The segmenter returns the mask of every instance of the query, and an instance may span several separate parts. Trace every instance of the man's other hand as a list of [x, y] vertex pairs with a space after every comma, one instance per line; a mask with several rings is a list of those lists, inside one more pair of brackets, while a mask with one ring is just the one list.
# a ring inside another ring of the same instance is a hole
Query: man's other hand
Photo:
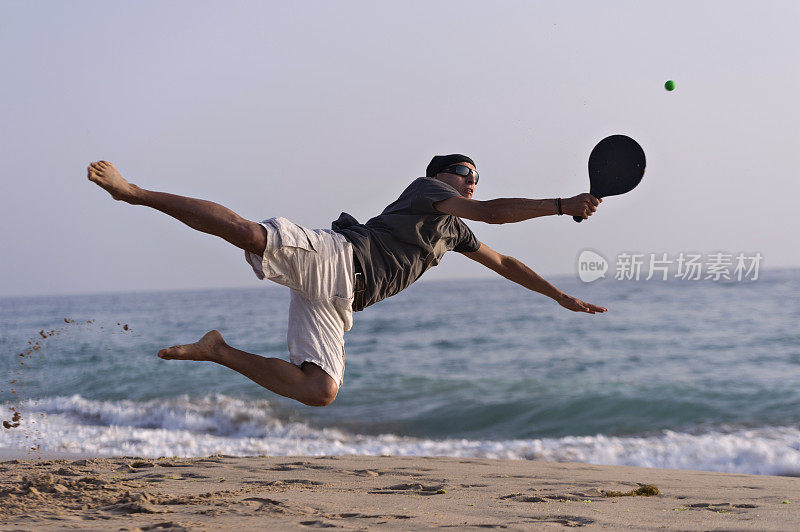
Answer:
[[557, 301], [563, 307], [576, 312], [584, 312], [592, 314], [607, 312], [607, 308], [602, 307], [588, 303], [573, 297], [566, 294], [563, 294]]
[[597, 209], [597, 207], [602, 200], [595, 197], [588, 193], [583, 193], [573, 197], [562, 199], [562, 209], [565, 214], [574, 216], [578, 216], [585, 219], [592, 215]]

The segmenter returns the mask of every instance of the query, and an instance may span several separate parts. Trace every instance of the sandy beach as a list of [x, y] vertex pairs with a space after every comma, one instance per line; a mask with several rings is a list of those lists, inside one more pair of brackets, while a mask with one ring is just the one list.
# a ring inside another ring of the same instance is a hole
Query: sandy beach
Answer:
[[[203, 458], [135, 458], [8, 460], [0, 463], [0, 512], [3, 530], [34, 529], [185, 530], [254, 529], [299, 530], [321, 528], [365, 529], [393, 528], [407, 530], [434, 528], [525, 530], [535, 528], [583, 527], [587, 529], [741, 530], [792, 530], [800, 520], [800, 478], [534, 461], [446, 458], [348, 456], [338, 457], [244, 457], [214, 456]], [[642, 486], [657, 486], [658, 495], [609, 496], [616, 492], [649, 491]]]

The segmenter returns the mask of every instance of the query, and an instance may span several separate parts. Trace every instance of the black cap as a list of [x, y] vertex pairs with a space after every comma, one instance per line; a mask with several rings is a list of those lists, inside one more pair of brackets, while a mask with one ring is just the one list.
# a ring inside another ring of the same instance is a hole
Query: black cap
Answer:
[[448, 155], [437, 155], [433, 157], [426, 169], [426, 177], [433, 177], [449, 166], [460, 163], [468, 162], [474, 166], [476, 166], [473, 160], [465, 155], [457, 154], [452, 154]]

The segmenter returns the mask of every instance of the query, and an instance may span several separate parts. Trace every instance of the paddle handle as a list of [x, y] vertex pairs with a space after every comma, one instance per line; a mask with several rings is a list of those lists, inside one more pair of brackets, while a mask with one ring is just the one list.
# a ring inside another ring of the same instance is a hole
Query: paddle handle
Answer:
[[[574, 221], [579, 223], [583, 221], [585, 219], [579, 216], [573, 216], [573, 219]], [[600, 196], [597, 196], [594, 192], [590, 190], [590, 194], [598, 198], [600, 198]]]

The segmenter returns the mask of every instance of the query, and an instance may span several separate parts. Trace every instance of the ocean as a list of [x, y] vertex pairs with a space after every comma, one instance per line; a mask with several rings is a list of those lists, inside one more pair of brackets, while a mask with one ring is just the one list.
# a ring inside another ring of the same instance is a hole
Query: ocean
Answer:
[[762, 270], [757, 281], [601, 280], [585, 284], [573, 276], [552, 279], [566, 293], [611, 309], [604, 315], [577, 314], [503, 279], [420, 281], [400, 294], [356, 314], [354, 329], [347, 334], [345, 382], [333, 404], [323, 408], [308, 407], [275, 395], [225, 367], [206, 362], [164, 361], [155, 356], [159, 348], [195, 341], [209, 329], [218, 328], [230, 345], [253, 353], [286, 358], [288, 289], [266, 282], [242, 289], [14, 298], [0, 298], [0, 344], [2, 356], [0, 415], [11, 422], [14, 408], [22, 414], [18, 427], [0, 429], [0, 447], [72, 452], [95, 456], [312, 455], [427, 455], [565, 461], [777, 475], [800, 475], [800, 269]]

